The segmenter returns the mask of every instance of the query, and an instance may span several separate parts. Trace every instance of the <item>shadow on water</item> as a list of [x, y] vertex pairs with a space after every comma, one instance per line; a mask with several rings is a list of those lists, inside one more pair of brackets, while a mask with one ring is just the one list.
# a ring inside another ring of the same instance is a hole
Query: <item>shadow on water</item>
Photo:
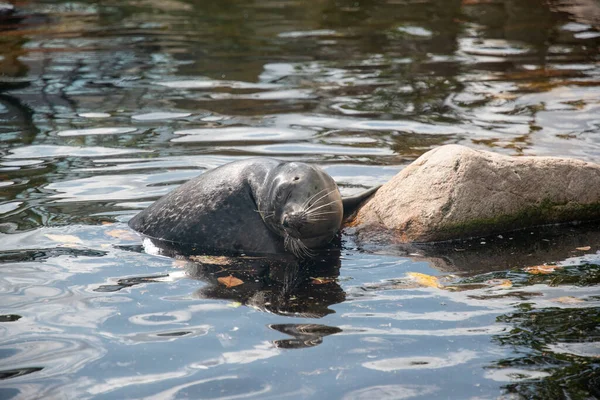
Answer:
[[555, 263], [566, 259], [600, 251], [600, 230], [597, 222], [592, 223], [552, 225], [535, 227], [488, 237], [482, 237], [438, 243], [391, 244], [359, 244], [359, 248], [368, 252], [408, 257], [429, 262], [435, 268], [444, 273], [474, 274]]
[[33, 122], [33, 110], [23, 103], [17, 98], [2, 93], [2, 88], [0, 82], [0, 116], [11, 123], [5, 124], [0, 128], [0, 134], [4, 134], [1, 149], [16, 145], [28, 145], [33, 143], [39, 131]]

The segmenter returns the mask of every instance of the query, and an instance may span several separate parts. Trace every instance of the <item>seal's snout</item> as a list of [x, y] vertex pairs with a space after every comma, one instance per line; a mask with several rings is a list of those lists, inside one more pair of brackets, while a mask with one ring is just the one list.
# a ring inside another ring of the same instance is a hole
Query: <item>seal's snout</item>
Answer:
[[300, 233], [300, 230], [305, 222], [303, 222], [302, 213], [292, 212], [291, 213], [287, 213], [282, 216], [282, 220], [281, 224], [286, 231], [290, 234], [295, 237], [299, 237]]

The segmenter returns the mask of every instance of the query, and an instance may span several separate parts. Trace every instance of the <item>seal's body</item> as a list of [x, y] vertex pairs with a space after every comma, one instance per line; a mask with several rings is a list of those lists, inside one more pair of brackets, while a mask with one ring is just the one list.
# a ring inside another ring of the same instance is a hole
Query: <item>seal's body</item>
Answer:
[[313, 255], [312, 250], [324, 247], [334, 238], [341, 227], [344, 211], [343, 201], [335, 181], [318, 167], [303, 163], [281, 161], [268, 158], [253, 158], [230, 163], [204, 173], [182, 185], [158, 200], [129, 221], [130, 227], [151, 238], [190, 246], [211, 252], [243, 253], [248, 254], [275, 254], [289, 252], [300, 258]]

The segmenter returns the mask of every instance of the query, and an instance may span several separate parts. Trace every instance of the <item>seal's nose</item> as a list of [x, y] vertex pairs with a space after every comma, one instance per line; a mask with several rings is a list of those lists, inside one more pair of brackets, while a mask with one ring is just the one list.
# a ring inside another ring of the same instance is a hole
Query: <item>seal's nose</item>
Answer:
[[290, 212], [292, 213], [287, 213], [283, 215], [281, 222], [282, 227], [291, 235], [295, 237], [299, 237], [300, 233], [300, 229], [302, 228], [303, 223], [300, 216], [294, 212]]

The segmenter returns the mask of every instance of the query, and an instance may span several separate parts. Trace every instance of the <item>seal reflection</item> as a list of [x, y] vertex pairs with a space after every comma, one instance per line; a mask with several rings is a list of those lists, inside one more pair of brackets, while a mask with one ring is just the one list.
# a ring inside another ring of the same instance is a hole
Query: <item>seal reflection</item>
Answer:
[[[218, 258], [216, 262], [212, 262], [210, 257], [203, 258], [202, 261], [188, 261], [185, 266], [187, 277], [200, 280], [208, 284], [194, 292], [195, 297], [227, 300], [236, 302], [266, 312], [287, 316], [311, 318], [319, 318], [334, 312], [328, 306], [345, 301], [345, 293], [337, 282], [341, 265], [339, 249], [323, 252], [323, 256], [308, 260], [299, 260], [295, 258], [261, 258], [246, 257]], [[244, 283], [229, 288], [222, 283], [224, 278], [233, 277]]]
[[[261, 311], [284, 316], [307, 318], [320, 318], [335, 312], [328, 307], [346, 300], [346, 294], [338, 283], [341, 264], [339, 247], [320, 252], [318, 256], [309, 260], [292, 257], [256, 257], [186, 256], [183, 260], [181, 255], [176, 256], [179, 260], [179, 267], [185, 271], [186, 277], [204, 282], [204, 286], [194, 292], [191, 296], [198, 299], [214, 299], [235, 302]], [[292, 337], [273, 341], [275, 347], [288, 349], [313, 347], [322, 343], [324, 337], [341, 332], [340, 328], [311, 323], [303, 324], [268, 324], [269, 328]], [[119, 279], [113, 284], [102, 285], [94, 290], [98, 292], [114, 292], [137, 285], [153, 283], [158, 284], [168, 282], [168, 275], [130, 277]], [[143, 246], [131, 246], [129, 250], [143, 252]], [[180, 332], [184, 337], [188, 332]]]
[[[345, 293], [337, 282], [341, 264], [339, 250], [331, 250], [323, 257], [307, 260], [290, 259], [286, 261], [269, 258], [236, 258], [226, 266], [202, 262], [188, 262], [185, 267], [188, 276], [208, 283], [194, 293], [195, 297], [227, 300], [234, 301], [261, 311], [287, 316], [314, 318], [319, 318], [334, 312], [328, 306], [345, 301]], [[271, 324], [269, 328], [291, 336], [291, 338], [275, 340], [273, 344], [278, 348], [297, 349], [317, 346], [322, 343], [323, 337], [341, 332], [340, 328], [317, 324]], [[219, 279], [232, 276], [245, 283], [233, 287], [224, 286]]]

